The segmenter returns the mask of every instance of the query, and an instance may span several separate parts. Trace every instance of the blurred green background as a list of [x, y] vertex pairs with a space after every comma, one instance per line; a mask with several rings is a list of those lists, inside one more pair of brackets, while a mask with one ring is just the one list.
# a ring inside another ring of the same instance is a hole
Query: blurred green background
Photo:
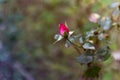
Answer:
[[[115, 1], [120, 1], [118, 0], [0, 0], [0, 62], [9, 64], [12, 68], [12, 73], [7, 72], [9, 73], [7, 74], [13, 74], [11, 79], [7, 79], [10, 80], [81, 80], [81, 76], [83, 71], [83, 67], [74, 59], [78, 55], [75, 50], [70, 47], [71, 48], [65, 48], [63, 43], [62, 42], [56, 43], [58, 44], [53, 45], [54, 41], [54, 35], [59, 32], [58, 31], [59, 26], [57, 25], [60, 23], [64, 23], [66, 20], [70, 29], [76, 31], [76, 33], [82, 33], [89, 30], [94, 27], [96, 27], [94, 23], [89, 22], [88, 17], [91, 13], [95, 12], [100, 14], [101, 15], [105, 15], [108, 13], [110, 4]], [[118, 61], [111, 57], [110, 59], [103, 63], [103, 76], [102, 80], [120, 80], [120, 60]], [[115, 51], [116, 52], [117, 51], [120, 55], [120, 38], [116, 36], [120, 33], [115, 31], [112, 33], [114, 37], [113, 41], [111, 45], [112, 50], [111, 53]], [[5, 70], [9, 69], [8, 65]], [[5, 80], [1, 78], [0, 78], [0, 80]], [[0, 70], [2, 70], [3, 66]]]

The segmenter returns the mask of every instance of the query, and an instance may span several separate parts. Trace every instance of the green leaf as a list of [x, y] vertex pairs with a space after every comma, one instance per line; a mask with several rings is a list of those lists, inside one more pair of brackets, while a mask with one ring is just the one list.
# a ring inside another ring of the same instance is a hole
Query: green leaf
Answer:
[[110, 56], [111, 55], [110, 52], [110, 48], [107, 46], [103, 46], [105, 47], [101, 47], [101, 48], [97, 50], [96, 54], [97, 58], [103, 61], [107, 60]]
[[100, 22], [100, 24], [103, 30], [109, 30], [111, 26], [112, 21], [111, 21], [110, 17], [104, 17]]
[[82, 36], [81, 38], [80, 36], [79, 41], [81, 44], [84, 43], [83, 38]]
[[86, 40], [90, 40], [88, 39], [95, 36], [94, 35], [95, 30], [91, 30], [91, 31], [86, 32], [85, 37]]
[[99, 41], [100, 40], [103, 40], [104, 38], [104, 34], [102, 33], [101, 32], [98, 36]]
[[70, 31], [69, 34], [69, 38], [74, 32], [74, 31]]
[[83, 54], [78, 57], [76, 57], [76, 60], [81, 64], [87, 64], [91, 62], [92, 62], [93, 59], [92, 56], [86, 55], [87, 54]]
[[91, 44], [94, 45], [92, 44], [95, 39], [96, 39], [96, 35], [100, 34], [99, 33], [97, 29], [95, 29], [97, 30], [93, 29], [89, 31], [84, 34], [83, 39], [84, 41], [85, 39], [85, 41], [90, 43], [91, 46]]
[[57, 42], [61, 40], [62, 39], [64, 38], [59, 34], [57, 34], [54, 36], [54, 40], [55, 38]]
[[99, 66], [92, 66], [86, 70], [84, 74], [87, 78], [94, 78], [99, 76], [99, 73], [101, 69]]
[[65, 46], [67, 48], [71, 46], [69, 45], [71, 45], [69, 41], [66, 41]]
[[75, 37], [68, 37], [71, 42], [74, 42], [75, 41]]
[[83, 46], [84, 49], [90, 49], [95, 50], [95, 48], [93, 44], [89, 42], [86, 42]]

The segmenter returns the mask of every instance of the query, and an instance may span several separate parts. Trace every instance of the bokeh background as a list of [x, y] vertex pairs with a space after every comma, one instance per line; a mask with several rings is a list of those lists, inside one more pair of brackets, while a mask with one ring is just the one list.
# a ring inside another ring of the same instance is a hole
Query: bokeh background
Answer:
[[[71, 48], [65, 48], [63, 42], [60, 42], [56, 44], [53, 44], [55, 40], [54, 39], [54, 35], [59, 32], [58, 31], [58, 27], [59, 28], [58, 24], [61, 23], [67, 22], [70, 29], [75, 31], [77, 33], [84, 33], [84, 32], [89, 30], [94, 27], [96, 27], [96, 25], [92, 23], [88, 20], [88, 16], [92, 13], [95, 12], [100, 14], [101, 15], [107, 15], [107, 14], [109, 10], [109, 6], [112, 2], [116, 1], [120, 1], [118, 0], [0, 0], [0, 80], [81, 80], [81, 76], [83, 71], [83, 67], [75, 60], [75, 58], [78, 54], [75, 50], [70, 47]], [[112, 50], [111, 49], [111, 54], [114, 55], [110, 59], [104, 62], [103, 63], [103, 71], [102, 80], [120, 80], [120, 42], [119, 33], [115, 28], [111, 35], [112, 36], [111, 41], [112, 41], [110, 45]], [[114, 56], [117, 56], [117, 61], [115, 57], [114, 59]]]

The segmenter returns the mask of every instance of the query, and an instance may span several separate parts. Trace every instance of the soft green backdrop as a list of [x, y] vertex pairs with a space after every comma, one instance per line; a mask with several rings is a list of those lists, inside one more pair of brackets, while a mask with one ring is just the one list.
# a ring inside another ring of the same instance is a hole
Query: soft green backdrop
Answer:
[[[83, 67], [74, 59], [78, 55], [75, 50], [70, 47], [71, 48], [65, 48], [63, 42], [60, 42], [54, 45], [53, 46], [54, 39], [54, 35], [59, 32], [58, 31], [59, 26], [58, 28], [59, 23], [64, 23], [66, 20], [70, 29], [76, 31], [76, 33], [82, 33], [94, 27], [97, 27], [92, 23], [88, 21], [88, 17], [93, 11], [102, 15], [106, 15], [109, 10], [108, 5], [117, 0], [7, 0], [0, 0], [1, 4], [0, 5], [0, 9], [4, 9], [2, 10], [5, 11], [5, 17], [8, 21], [7, 26], [8, 24], [8, 31], [5, 31], [5, 35], [1, 37], [5, 36], [7, 41], [7, 45], [10, 46], [11, 56], [14, 58], [13, 63], [17, 61], [21, 64], [24, 69], [36, 79], [34, 80], [80, 80], [81, 75], [83, 71]], [[115, 62], [114, 59], [110, 58], [109, 60], [103, 63], [103, 80], [119, 80], [120, 78], [120, 69], [113, 68], [120, 65], [120, 63]], [[111, 46], [114, 51], [118, 49], [119, 49], [120, 43], [116, 42], [118, 38], [116, 36], [116, 40], [114, 40]], [[3, 4], [2, 1], [7, 1]], [[19, 77], [16, 79], [20, 80], [24, 80], [22, 79], [18, 79]], [[16, 76], [21, 75], [20, 73]], [[12, 44], [12, 48], [11, 50], [11, 46]], [[114, 66], [114, 64], [118, 65]], [[116, 32], [112, 32], [115, 33], [116, 35]]]

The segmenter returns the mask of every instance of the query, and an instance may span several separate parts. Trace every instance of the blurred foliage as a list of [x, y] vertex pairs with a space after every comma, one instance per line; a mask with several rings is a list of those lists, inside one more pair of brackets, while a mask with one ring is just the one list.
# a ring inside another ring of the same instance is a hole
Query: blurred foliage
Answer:
[[[28, 73], [30, 73], [35, 80], [80, 80], [81, 78], [83, 66], [82, 66], [77, 62], [76, 61], [75, 56], [77, 56], [76, 52], [71, 48], [67, 49], [59, 45], [63, 42], [58, 43], [55, 45], [53, 45], [54, 40], [53, 38], [54, 34], [58, 32], [58, 24], [67, 21], [68, 25], [72, 31], [73, 29], [78, 33], [83, 33], [86, 31], [90, 30], [91, 28], [95, 28], [96, 24], [94, 24], [88, 21], [88, 17], [92, 12], [96, 12], [103, 15], [106, 15], [109, 11], [108, 5], [112, 3], [115, 0], [0, 0], [0, 11], [4, 10], [2, 11], [4, 12], [0, 12], [0, 36], [1, 40], [5, 46], [5, 51], [1, 52], [0, 53], [5, 53], [0, 55], [0, 61], [3, 60], [3, 61], [7, 59], [9, 62], [8, 56], [11, 56], [12, 60], [12, 61], [11, 65], [15, 63], [15, 62], [19, 62]], [[113, 69], [115, 62], [109, 58], [108, 62], [104, 63], [103, 68], [104, 66], [104, 71], [105, 75], [103, 75], [103, 79], [101, 80], [119, 80], [120, 71]], [[118, 34], [119, 32], [114, 29], [114, 31], [110, 31], [112, 37], [111, 38], [113, 42], [111, 45], [112, 50], [116, 50], [120, 48], [120, 41], [119, 43], [120, 38]], [[21, 73], [16, 70], [15, 70], [13, 74], [14, 77], [13, 80], [25, 80]]]

